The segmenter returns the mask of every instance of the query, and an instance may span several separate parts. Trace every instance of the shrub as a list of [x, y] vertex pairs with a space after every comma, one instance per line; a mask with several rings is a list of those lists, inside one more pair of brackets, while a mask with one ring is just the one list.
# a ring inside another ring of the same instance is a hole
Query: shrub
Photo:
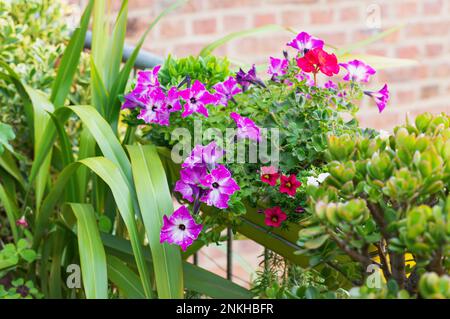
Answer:
[[335, 267], [337, 262], [344, 254], [359, 265], [357, 273], [346, 272], [346, 265], [339, 266], [340, 270], [348, 276], [350, 280], [360, 282], [367, 277], [367, 269], [372, 263], [379, 266], [385, 279], [394, 282], [401, 289], [405, 289], [411, 294], [417, 294], [417, 286], [420, 276], [426, 271], [433, 272], [442, 275], [449, 272], [450, 236], [450, 200], [448, 187], [450, 180], [450, 118], [444, 114], [435, 116], [425, 113], [417, 117], [414, 124], [409, 122], [394, 129], [394, 134], [387, 138], [362, 135], [356, 136], [345, 135], [329, 137], [327, 155], [330, 161], [327, 165], [330, 175], [319, 187], [309, 186], [311, 215], [305, 223], [305, 227], [300, 233], [299, 245], [303, 247], [305, 252], [317, 257], [321, 263], [332, 263]]

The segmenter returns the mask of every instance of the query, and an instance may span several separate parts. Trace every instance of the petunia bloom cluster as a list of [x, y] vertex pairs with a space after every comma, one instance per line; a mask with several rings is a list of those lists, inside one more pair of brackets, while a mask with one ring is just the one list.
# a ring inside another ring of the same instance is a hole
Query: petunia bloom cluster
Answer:
[[232, 194], [241, 189], [232, 177], [231, 172], [223, 165], [217, 162], [223, 156], [224, 152], [217, 146], [215, 142], [212, 142], [206, 146], [198, 145], [193, 149], [190, 155], [184, 162], [180, 173], [181, 179], [175, 184], [175, 191], [181, 193], [182, 197], [190, 202], [194, 202], [194, 206], [199, 202], [205, 203], [209, 206], [213, 206], [222, 209], [228, 208], [228, 203]]
[[170, 114], [181, 111], [181, 117], [185, 118], [190, 115], [196, 113], [209, 117], [208, 106], [216, 106], [220, 105], [227, 106], [229, 101], [234, 101], [234, 96], [242, 92], [242, 89], [238, 87], [238, 82], [234, 77], [230, 77], [223, 82], [217, 83], [214, 87], [215, 92], [209, 92], [203, 83], [196, 79], [191, 85], [190, 81], [184, 81], [189, 84], [184, 88], [179, 88], [183, 82], [178, 86], [173, 86], [167, 89], [160, 85], [158, 78], [160, 66], [157, 66], [151, 70], [139, 71], [134, 89], [125, 96], [122, 109], [140, 110], [137, 118], [142, 120], [148, 124], [156, 124], [164, 126], [170, 126]]
[[[286, 51], [283, 52], [284, 58], [269, 57], [269, 67], [267, 72], [271, 77], [271, 81], [293, 85], [289, 78], [289, 70], [296, 67], [297, 69], [294, 73], [295, 77], [309, 86], [321, 87], [335, 91], [337, 96], [342, 98], [347, 96], [347, 91], [338, 91], [338, 86], [332, 81], [328, 79], [323, 85], [319, 85], [317, 77], [320, 73], [328, 77], [339, 75], [341, 68], [347, 72], [342, 79], [353, 84], [367, 83], [376, 72], [372, 67], [362, 61], [356, 60], [349, 61], [345, 63], [339, 63], [337, 56], [324, 50], [324, 40], [316, 38], [305, 32], [301, 32], [292, 40], [286, 45], [296, 50], [295, 58], [292, 61], [287, 58], [288, 55]], [[386, 84], [380, 91], [364, 91], [364, 94], [372, 98], [375, 102], [380, 112], [384, 110], [387, 104], [389, 97], [389, 91]], [[248, 73], [244, 73], [241, 69], [237, 76], [238, 82], [243, 82], [243, 87], [245, 91], [251, 83], [255, 83], [256, 75], [253, 67]], [[247, 78], [253, 79], [245, 82]], [[309, 100], [310, 96], [304, 96]]]
[[[290, 197], [294, 197], [296, 195], [297, 189], [303, 184], [297, 180], [296, 174], [290, 174], [289, 176], [282, 174], [280, 174], [276, 168], [272, 166], [265, 166], [261, 167], [260, 174], [261, 181], [271, 186], [276, 186], [279, 180], [280, 181], [279, 192], [289, 195]], [[264, 211], [265, 216], [265, 221], [266, 225], [273, 227], [280, 227], [283, 221], [287, 219], [286, 213], [282, 211], [280, 207], [276, 206], [275, 207], [269, 208]]]

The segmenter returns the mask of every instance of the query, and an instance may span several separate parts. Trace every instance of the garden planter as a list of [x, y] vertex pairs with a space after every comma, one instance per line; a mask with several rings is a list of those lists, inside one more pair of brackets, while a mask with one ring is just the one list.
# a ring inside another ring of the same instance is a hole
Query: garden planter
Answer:
[[[287, 229], [271, 228], [264, 224], [264, 215], [257, 212], [261, 209], [257, 207], [253, 207], [246, 202], [243, 202], [246, 209], [246, 214], [240, 217], [241, 223], [236, 227], [236, 231], [250, 239], [288, 259], [292, 262], [303, 267], [308, 267], [308, 258], [294, 253], [301, 248], [296, 244], [298, 237], [298, 233], [301, 228], [299, 225], [288, 223]], [[180, 165], [173, 162], [170, 155], [171, 150], [164, 147], [158, 147], [158, 151], [162, 159], [169, 185], [173, 188], [175, 183], [179, 178]], [[213, 214], [219, 210], [216, 208], [202, 205], [202, 212], [209, 214]]]

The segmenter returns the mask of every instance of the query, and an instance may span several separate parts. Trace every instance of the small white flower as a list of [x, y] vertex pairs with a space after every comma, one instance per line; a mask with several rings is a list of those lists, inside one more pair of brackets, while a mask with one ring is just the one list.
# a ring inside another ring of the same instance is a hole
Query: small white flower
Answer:
[[318, 181], [315, 177], [311, 176], [307, 178], [307, 183], [308, 187], [309, 185], [318, 187], [319, 186], [319, 182]]
[[389, 139], [389, 138], [391, 134], [387, 131], [383, 130], [380, 130], [379, 133], [378, 137], [383, 140], [385, 140]]
[[325, 180], [330, 174], [328, 173], [322, 173], [318, 175], [317, 180], [319, 183], [323, 183]]

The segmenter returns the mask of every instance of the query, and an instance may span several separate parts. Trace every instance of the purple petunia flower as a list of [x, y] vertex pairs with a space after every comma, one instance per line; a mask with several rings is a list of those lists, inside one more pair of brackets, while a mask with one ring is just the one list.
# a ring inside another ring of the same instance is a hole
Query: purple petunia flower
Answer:
[[217, 91], [215, 95], [217, 99], [216, 105], [222, 105], [227, 106], [229, 101], [233, 100], [233, 96], [242, 92], [242, 90], [238, 87], [238, 83], [235, 78], [230, 76], [226, 81], [217, 84], [212, 87]]
[[138, 107], [141, 108], [145, 108], [145, 106], [148, 102], [148, 98], [147, 95], [143, 95], [139, 94], [133, 90], [131, 92], [124, 96], [125, 101], [124, 102], [121, 108], [122, 109], [134, 109]]
[[220, 165], [215, 169], [213, 169], [209, 175], [208, 174], [204, 180], [203, 178], [202, 184], [210, 189], [201, 197], [201, 201], [205, 202], [207, 205], [212, 206], [223, 209], [228, 208], [228, 203], [230, 196], [240, 189], [240, 188], [236, 182], [231, 176], [230, 172], [224, 165]]
[[137, 93], [141, 95], [148, 93], [152, 88], [161, 86], [160, 85], [158, 79], [158, 73], [161, 67], [162, 66], [158, 65], [151, 70], [139, 71], [138, 73], [136, 85], [135, 89], [136, 93]]
[[315, 85], [313, 76], [312, 76], [309, 74], [302, 71], [300, 71], [296, 76], [296, 78], [300, 81], [305, 81], [305, 84], [309, 86], [313, 86]]
[[166, 96], [162, 90], [158, 88], [153, 90], [147, 97], [145, 105], [145, 109], [144, 107], [136, 118], [144, 120], [147, 123], [156, 123], [161, 125], [168, 126], [169, 124], [169, 113], [167, 110], [165, 100]]
[[308, 51], [313, 49], [318, 48], [322, 49], [325, 43], [321, 40], [312, 36], [305, 32], [301, 32], [290, 42], [286, 44], [296, 49], [302, 53], [303, 55], [307, 53]]
[[180, 175], [181, 179], [177, 181], [174, 190], [182, 194], [183, 198], [191, 202], [193, 202], [195, 198], [201, 195], [201, 191], [200, 186], [201, 186], [201, 182], [207, 175], [207, 171], [206, 167], [199, 166], [194, 168], [185, 168], [180, 171]]
[[364, 82], [368, 82], [369, 81], [369, 77], [375, 74], [376, 72], [373, 68], [361, 61], [357, 60], [354, 60], [347, 63], [341, 63], [340, 65], [348, 71], [348, 73], [344, 76], [343, 80], [348, 81]]
[[286, 74], [288, 66], [288, 60], [286, 59], [280, 59], [272, 57], [270, 57], [270, 62], [268, 72], [269, 75], [272, 75], [272, 77], [277, 77]]
[[174, 244], [178, 245], [185, 251], [187, 247], [191, 245], [193, 241], [197, 239], [203, 227], [201, 224], [197, 224], [190, 214], [188, 209], [183, 206], [173, 212], [173, 214], [168, 218], [165, 214], [163, 217], [163, 226], [160, 233], [160, 243], [166, 242], [170, 244]]
[[236, 73], [236, 77], [237, 83], [241, 85], [243, 91], [245, 92], [251, 84], [255, 84], [261, 86], [261, 87], [265, 87], [265, 85], [263, 81], [256, 76], [256, 69], [255, 65], [252, 65], [252, 66], [247, 73], [245, 72], [241, 69]]
[[324, 85], [324, 88], [327, 89], [338, 90], [338, 85], [336, 84], [331, 80], [327, 81]]
[[259, 141], [260, 139], [260, 130], [258, 126], [250, 119], [245, 117], [243, 117], [238, 114], [234, 112], [232, 112], [231, 114], [230, 112], [230, 117], [234, 120], [236, 124], [238, 129], [237, 132], [237, 137], [243, 139], [248, 138], [251, 140]]
[[386, 83], [379, 91], [364, 91], [364, 94], [373, 98], [376, 103], [380, 113], [384, 110], [387, 104], [389, 97], [389, 91]]
[[207, 167], [210, 168], [214, 166], [214, 165], [219, 159], [223, 157], [224, 153], [222, 149], [218, 147], [215, 141], [214, 141], [205, 146], [201, 145], [196, 145], [191, 152], [190, 156], [186, 158], [182, 166], [184, 168]]
[[167, 111], [170, 113], [180, 111], [182, 108], [179, 97], [179, 93], [177, 87], [171, 87], [167, 93], [166, 100], [165, 99]]
[[182, 117], [186, 117], [196, 112], [208, 117], [208, 111], [206, 107], [207, 104], [215, 104], [216, 100], [217, 100], [215, 96], [207, 91], [204, 85], [200, 81], [196, 80], [192, 86], [192, 87], [186, 89], [179, 92], [179, 95], [185, 100], [184, 111], [182, 114]]

